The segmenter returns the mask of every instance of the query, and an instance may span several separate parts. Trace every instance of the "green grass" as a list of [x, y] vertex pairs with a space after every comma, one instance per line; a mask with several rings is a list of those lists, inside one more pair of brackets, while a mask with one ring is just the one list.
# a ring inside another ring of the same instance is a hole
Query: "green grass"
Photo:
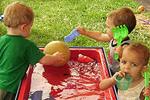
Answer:
[[[93, 30], [105, 32], [105, 23], [107, 14], [111, 11], [118, 8], [123, 7], [130, 7], [135, 13], [138, 7], [140, 5], [132, 0], [17, 0], [23, 2], [27, 5], [33, 8], [33, 9], [35, 13], [35, 21], [32, 30], [30, 39], [35, 42], [38, 46], [44, 46], [49, 42], [55, 40], [61, 40], [63, 41], [64, 36], [68, 34], [71, 30], [80, 25], [81, 26], [85, 27], [91, 30]], [[88, 38], [83, 36], [79, 36], [76, 40], [70, 43], [67, 44], [70, 46], [101, 46], [105, 47], [106, 50], [108, 50], [108, 43], [97, 42]], [[146, 45], [150, 47], [149, 37], [146, 36], [138, 32], [142, 32], [138, 29], [135, 29], [131, 35], [130, 35], [133, 40], [137, 41], [142, 40]], [[0, 13], [2, 13], [7, 4], [8, 4], [15, 0], [1, 0], [0, 3]], [[6, 29], [5, 29], [3, 24], [1, 22], [0, 24], [0, 34], [4, 34], [6, 33]], [[149, 15], [150, 15], [150, 14], [146, 14]]]

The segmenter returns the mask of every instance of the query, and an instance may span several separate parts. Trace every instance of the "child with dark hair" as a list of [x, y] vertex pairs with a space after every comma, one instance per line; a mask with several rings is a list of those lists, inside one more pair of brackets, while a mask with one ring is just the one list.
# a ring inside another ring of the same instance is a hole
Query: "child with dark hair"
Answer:
[[130, 34], [135, 27], [136, 25], [136, 19], [134, 14], [131, 9], [127, 8], [122, 8], [111, 12], [108, 16], [106, 20], [106, 34], [99, 32], [97, 32], [89, 31], [84, 28], [78, 27], [77, 30], [79, 33], [86, 36], [96, 40], [98, 41], [105, 42], [109, 42], [110, 45], [109, 46], [110, 50], [109, 55], [108, 59], [109, 58], [110, 67], [113, 73], [115, 73], [119, 68], [119, 64], [118, 60], [116, 60], [113, 58], [114, 54], [114, 52], [118, 52], [121, 57], [121, 52], [124, 47], [130, 43], [130, 40], [128, 36], [123, 39], [121, 46], [117, 48], [117, 49], [116, 51], [117, 43], [113, 36], [112, 29], [113, 28], [117, 26], [124, 25], [128, 28], [129, 33], [127, 34]]

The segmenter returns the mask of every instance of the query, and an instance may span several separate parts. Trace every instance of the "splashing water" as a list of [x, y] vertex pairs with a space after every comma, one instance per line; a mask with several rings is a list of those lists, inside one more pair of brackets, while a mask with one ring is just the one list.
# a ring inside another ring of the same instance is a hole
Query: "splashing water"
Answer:
[[[65, 65], [61, 67], [56, 67], [43, 65], [43, 71], [39, 73], [40, 69], [39, 68], [36, 74], [35, 72], [36, 75], [32, 75], [32, 80], [39, 80], [41, 82], [33, 82], [38, 84], [36, 90], [34, 87], [34, 91], [31, 91], [30, 89], [30, 97], [36, 96], [41, 96], [42, 100], [49, 100], [47, 99], [54, 100], [116, 100], [116, 99], [113, 88], [108, 89], [105, 91], [101, 91], [99, 88], [99, 84], [102, 79], [109, 77], [109, 73], [107, 67], [103, 54], [103, 51], [101, 50], [96, 51], [96, 53], [92, 54], [93, 55], [88, 54], [89, 56], [86, 55], [87, 52], [86, 51], [81, 54], [80, 55], [81, 50], [74, 52], [71, 54], [76, 56], [72, 56], [71, 60]], [[41, 81], [42, 80], [38, 78], [37, 77], [37, 73], [39, 77], [39, 75], [41, 75], [40, 77], [46, 81]], [[98, 55], [99, 56], [94, 56], [94, 55]], [[37, 93], [41, 93], [40, 95]], [[35, 76], [35, 79], [33, 77], [34, 76]], [[35, 84], [32, 85], [35, 86]], [[78, 53], [79, 51], [79, 55]], [[42, 86], [41, 84], [42, 82]], [[42, 93], [41, 91], [42, 89]]]
[[95, 61], [86, 63], [81, 63], [77, 61], [70, 61], [69, 60], [68, 65], [70, 72], [70, 77], [65, 78], [62, 83], [61, 81], [60, 84], [56, 86], [54, 85], [52, 86], [50, 95], [51, 95], [57, 99], [65, 100], [69, 99], [69, 100], [73, 99], [84, 100], [96, 100], [100, 99], [105, 98], [104, 96], [104, 92], [99, 90], [99, 84], [101, 76], [100, 69], [100, 64]]

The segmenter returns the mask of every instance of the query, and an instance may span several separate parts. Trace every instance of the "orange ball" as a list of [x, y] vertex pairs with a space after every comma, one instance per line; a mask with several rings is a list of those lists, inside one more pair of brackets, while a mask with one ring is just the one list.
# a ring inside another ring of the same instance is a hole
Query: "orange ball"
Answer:
[[52, 65], [57, 67], [65, 65], [69, 60], [70, 58], [70, 51], [68, 45], [64, 44], [66, 43], [62, 41], [53, 41], [49, 43], [45, 46], [44, 51], [45, 54], [50, 54], [51, 55], [57, 52], [59, 52], [63, 54], [64, 56], [64, 60], [65, 58], [64, 62], [58, 62], [58, 63], [54, 65]]
[[143, 12], [145, 9], [146, 8], [142, 5], [138, 7], [138, 11]]

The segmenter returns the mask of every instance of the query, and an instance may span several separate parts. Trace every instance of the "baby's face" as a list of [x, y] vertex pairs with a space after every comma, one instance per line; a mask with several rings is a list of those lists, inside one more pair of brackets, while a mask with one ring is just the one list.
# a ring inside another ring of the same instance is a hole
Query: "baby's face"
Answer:
[[131, 51], [131, 50], [125, 48], [123, 51], [122, 58], [120, 60], [120, 67], [121, 71], [122, 71], [129, 74], [133, 79], [133, 81], [135, 81], [142, 77], [141, 71], [142, 72], [144, 70], [145, 66], [143, 66], [141, 56], [140, 58], [140, 54], [134, 50]]
[[106, 21], [106, 33], [111, 37], [113, 37], [113, 35], [112, 31], [111, 31], [113, 27], [115, 27], [112, 20], [110, 19], [112, 18], [107, 18]]

